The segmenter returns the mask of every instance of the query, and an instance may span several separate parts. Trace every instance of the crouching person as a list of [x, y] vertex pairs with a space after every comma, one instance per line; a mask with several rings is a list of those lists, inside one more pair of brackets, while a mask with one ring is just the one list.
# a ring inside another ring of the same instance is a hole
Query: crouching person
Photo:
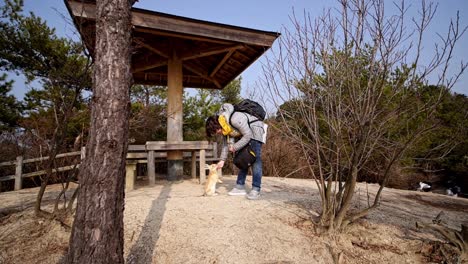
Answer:
[[228, 194], [232, 196], [247, 195], [247, 199], [258, 199], [260, 195], [262, 179], [262, 161], [261, 157], [262, 151], [262, 146], [265, 140], [266, 134], [266, 127], [262, 120], [245, 112], [234, 111], [234, 105], [225, 103], [221, 108], [217, 115], [211, 116], [206, 120], [206, 133], [209, 138], [216, 134], [223, 135], [223, 140], [222, 149], [220, 157], [221, 161], [217, 163], [218, 168], [223, 168], [229, 152], [234, 154], [250, 144], [251, 150], [255, 155], [255, 160], [253, 164], [249, 164], [252, 168], [253, 178], [251, 191], [247, 194], [245, 186], [246, 177], [248, 172], [248, 166], [241, 168], [239, 166], [239, 172], [237, 178], [236, 185]]

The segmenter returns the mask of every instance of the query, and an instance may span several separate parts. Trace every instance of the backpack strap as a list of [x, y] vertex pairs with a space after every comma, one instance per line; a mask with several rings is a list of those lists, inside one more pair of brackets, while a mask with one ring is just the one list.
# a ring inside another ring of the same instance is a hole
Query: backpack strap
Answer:
[[[257, 118], [256, 120], [250, 121], [247, 115], [247, 113], [243, 112], [240, 113], [244, 113], [244, 114], [246, 117], [248, 121], [248, 125], [250, 129], [251, 128], [250, 124], [252, 124], [252, 123], [260, 121], [261, 120]], [[232, 127], [231, 118], [232, 120], [232, 115], [236, 112], [240, 112], [238, 111], [233, 111], [230, 116], [229, 119], [229, 123]]]

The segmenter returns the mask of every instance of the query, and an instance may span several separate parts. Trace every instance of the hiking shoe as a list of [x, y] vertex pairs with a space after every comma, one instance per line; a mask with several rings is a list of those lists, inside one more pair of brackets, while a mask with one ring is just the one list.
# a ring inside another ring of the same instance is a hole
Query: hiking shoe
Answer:
[[233, 196], [242, 196], [247, 194], [245, 190], [246, 189], [242, 189], [240, 188], [234, 187], [228, 194], [228, 195]]
[[247, 195], [247, 199], [251, 200], [255, 200], [259, 198], [260, 196], [260, 191], [256, 190], [251, 190], [249, 194]]

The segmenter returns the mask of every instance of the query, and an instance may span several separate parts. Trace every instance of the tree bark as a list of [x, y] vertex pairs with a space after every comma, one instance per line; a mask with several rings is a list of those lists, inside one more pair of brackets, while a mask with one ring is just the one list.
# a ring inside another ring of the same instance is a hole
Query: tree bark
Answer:
[[125, 160], [127, 149], [129, 106], [130, 102], [129, 92], [132, 81], [130, 69], [131, 19], [130, 7], [133, 1], [125, 0], [96, 0], [96, 43], [91, 121], [89, 140], [86, 147], [86, 157], [79, 173], [80, 190], [75, 220], [73, 225], [67, 262], [72, 263], [124, 263], [123, 254], [123, 223], [125, 172]]

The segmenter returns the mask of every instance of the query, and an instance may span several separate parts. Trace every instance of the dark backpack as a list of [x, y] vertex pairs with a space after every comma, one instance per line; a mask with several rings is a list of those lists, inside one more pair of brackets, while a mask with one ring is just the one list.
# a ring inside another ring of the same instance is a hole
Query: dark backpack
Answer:
[[264, 109], [261, 105], [254, 101], [247, 99], [245, 99], [239, 103], [234, 105], [234, 112], [244, 112], [256, 117], [257, 118], [262, 121], [265, 119], [266, 113]]

